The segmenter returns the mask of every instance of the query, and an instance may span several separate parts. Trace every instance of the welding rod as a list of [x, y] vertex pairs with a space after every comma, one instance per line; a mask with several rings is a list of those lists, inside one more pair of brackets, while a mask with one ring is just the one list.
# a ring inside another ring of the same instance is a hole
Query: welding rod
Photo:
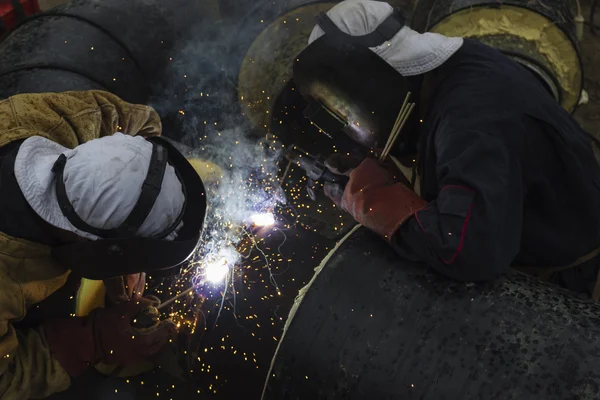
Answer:
[[164, 308], [177, 300], [187, 295], [194, 290], [196, 286], [194, 285], [177, 295], [160, 304], [160, 305], [156, 307], [159, 311], [160, 310]]

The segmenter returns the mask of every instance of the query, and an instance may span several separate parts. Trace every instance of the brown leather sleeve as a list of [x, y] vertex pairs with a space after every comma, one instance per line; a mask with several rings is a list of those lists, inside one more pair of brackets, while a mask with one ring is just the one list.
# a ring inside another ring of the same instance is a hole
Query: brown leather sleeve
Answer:
[[[70, 384], [70, 378], [57, 360], [52, 357], [49, 346], [43, 332], [35, 329], [27, 329], [19, 330], [15, 329], [12, 323], [24, 318], [28, 301], [29, 293], [34, 293], [37, 300], [52, 292], [55, 286], [59, 285], [67, 278], [61, 277], [48, 281], [43, 279], [52, 275], [52, 271], [44, 268], [42, 263], [25, 265], [22, 260], [14, 255], [15, 243], [6, 241], [6, 236], [0, 233], [0, 400], [24, 400], [32, 398], [44, 398], [54, 393], [67, 389]], [[23, 283], [19, 274], [23, 271], [31, 278]], [[30, 274], [31, 268], [37, 265], [38, 269]]]
[[159, 116], [151, 106], [127, 103], [115, 95], [108, 92], [94, 90], [90, 91], [78, 91], [59, 93], [21, 94], [0, 102], [0, 147], [15, 140], [20, 140], [36, 135], [48, 138], [66, 147], [72, 148], [87, 141], [113, 134], [118, 131], [132, 135], [155, 136], [160, 135], [162, 128]]

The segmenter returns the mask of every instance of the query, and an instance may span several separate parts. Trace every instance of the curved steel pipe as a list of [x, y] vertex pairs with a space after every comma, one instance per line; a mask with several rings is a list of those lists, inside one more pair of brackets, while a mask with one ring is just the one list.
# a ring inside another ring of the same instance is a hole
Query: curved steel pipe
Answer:
[[595, 399], [600, 389], [600, 304], [515, 272], [491, 283], [468, 284], [451, 281], [421, 265], [399, 259], [389, 245], [363, 228], [347, 239], [325, 264], [307, 288], [296, 312], [291, 314], [267, 379], [265, 399], [420, 399], [424, 400], [465, 399]]

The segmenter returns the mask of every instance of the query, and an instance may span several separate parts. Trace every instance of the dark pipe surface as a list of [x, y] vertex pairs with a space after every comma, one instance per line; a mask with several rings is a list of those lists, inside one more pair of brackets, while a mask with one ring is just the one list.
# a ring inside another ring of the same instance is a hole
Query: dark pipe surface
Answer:
[[[0, 43], [0, 98], [5, 98], [18, 93], [96, 89], [108, 90], [131, 102], [146, 102], [154, 90], [160, 90], [164, 70], [170, 62], [176, 42], [185, 35], [192, 24], [199, 21], [202, 15], [199, 2], [147, 0], [76, 0], [51, 10], [47, 13], [37, 14], [23, 23]], [[195, 21], [190, 15], [196, 16]]]
[[600, 305], [527, 276], [514, 272], [492, 283], [467, 284], [450, 281], [420, 265], [400, 260], [388, 245], [363, 228], [350, 237], [330, 260], [310, 288], [282, 340], [268, 384], [265, 399], [404, 399], [436, 400], [449, 399], [596, 399], [600, 397]]
[[148, 83], [144, 79], [142, 73], [128, 56], [127, 52], [107, 35], [93, 26], [78, 20], [54, 16], [35, 18], [20, 27], [0, 45], [0, 97], [5, 98], [17, 93], [99, 89], [108, 90], [127, 100], [135, 102], [144, 101], [148, 96], [149, 90]]

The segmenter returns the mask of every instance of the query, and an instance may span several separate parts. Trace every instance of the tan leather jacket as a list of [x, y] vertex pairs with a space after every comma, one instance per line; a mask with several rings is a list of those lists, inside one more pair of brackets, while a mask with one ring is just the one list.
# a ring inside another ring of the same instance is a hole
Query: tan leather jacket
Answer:
[[[45, 299], [65, 284], [69, 272], [53, 261], [49, 247], [39, 244], [11, 237], [0, 232], [0, 399], [5, 400], [22, 400], [30, 398], [42, 398], [66, 389], [70, 384], [70, 378], [57, 361], [52, 358], [42, 329], [15, 330], [12, 323], [23, 319], [29, 308]], [[0, 146], [36, 135], [48, 138], [68, 148], [72, 148], [87, 141], [112, 134], [118, 131], [134, 135], [152, 136], [161, 134], [161, 123], [158, 114], [149, 106], [128, 104], [113, 94], [101, 91], [84, 91], [80, 92], [25, 94], [15, 96], [0, 102]]]

